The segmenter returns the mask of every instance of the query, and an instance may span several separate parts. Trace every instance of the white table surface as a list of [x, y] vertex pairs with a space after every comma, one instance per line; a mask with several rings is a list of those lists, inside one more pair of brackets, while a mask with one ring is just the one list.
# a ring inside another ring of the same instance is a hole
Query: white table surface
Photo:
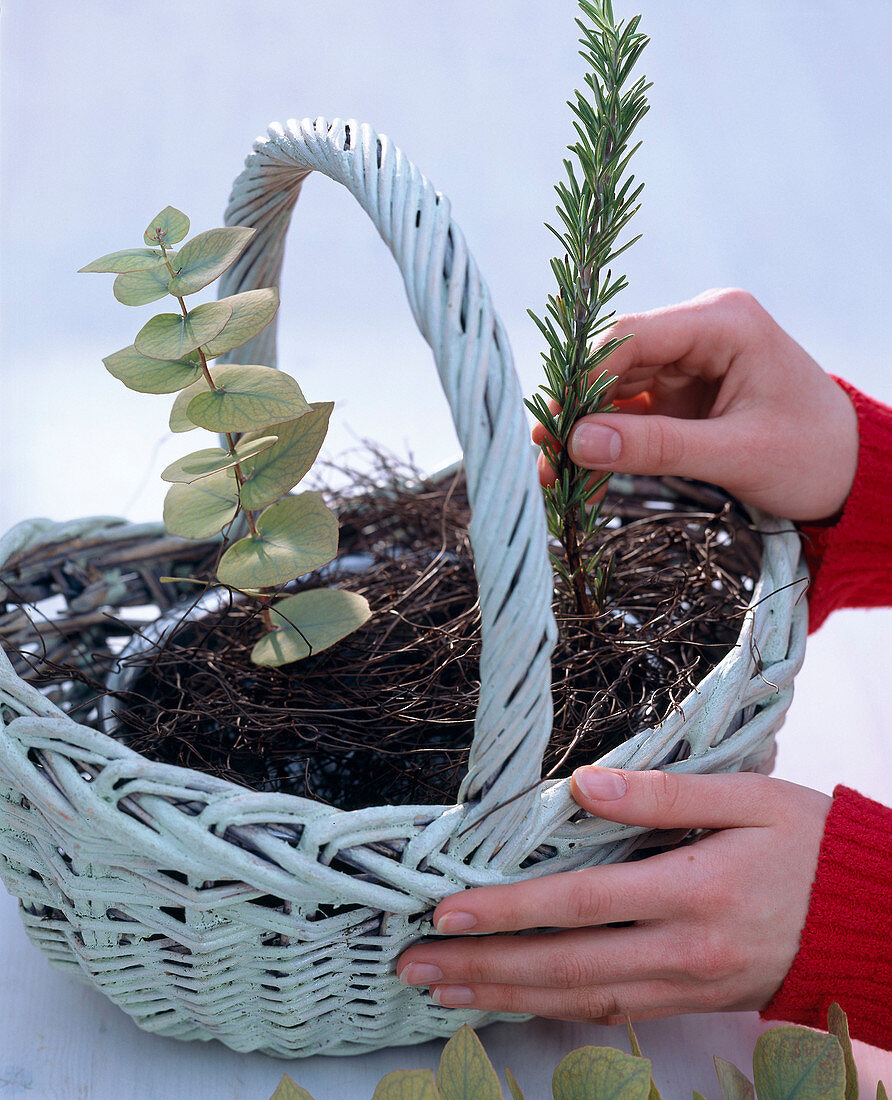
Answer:
[[[367, 1100], [381, 1076], [395, 1068], [436, 1067], [442, 1043], [436, 1042], [348, 1058], [315, 1057], [288, 1062], [261, 1055], [237, 1055], [217, 1043], [184, 1043], [145, 1034], [97, 991], [51, 969], [20, 927], [14, 900], [0, 895], [0, 1100], [117, 1100], [118, 1096], [142, 1100], [267, 1100], [284, 1071], [320, 1100]], [[889, 763], [890, 709], [888, 687], [888, 657], [892, 611], [840, 612], [811, 640], [788, 720], [781, 733], [777, 775], [830, 792], [836, 782], [844, 782], [875, 798], [892, 804], [892, 768]], [[644, 1053], [655, 1061], [655, 1078], [666, 1100], [689, 1097], [695, 1087], [711, 1100], [719, 1095], [711, 1059], [715, 1053], [749, 1071], [755, 1039], [768, 1027], [753, 1013], [695, 1015], [642, 1023], [636, 1028]], [[542, 1020], [493, 1026], [480, 1035], [499, 1073], [509, 1064], [529, 1100], [550, 1096], [550, 1075], [557, 1062], [574, 1047], [590, 1043], [627, 1048], [624, 1030]], [[878, 1076], [892, 1084], [892, 1055], [858, 1043], [854, 1046], [864, 1095], [872, 1096]]]

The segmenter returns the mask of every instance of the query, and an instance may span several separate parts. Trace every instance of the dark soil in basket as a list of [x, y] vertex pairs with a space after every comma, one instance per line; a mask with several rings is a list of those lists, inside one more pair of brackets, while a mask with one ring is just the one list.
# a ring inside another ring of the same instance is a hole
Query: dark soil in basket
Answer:
[[[199, 769], [255, 789], [303, 795], [348, 809], [385, 804], [452, 803], [466, 768], [478, 695], [479, 609], [468, 536], [468, 506], [462, 477], [405, 488], [405, 470], [384, 459], [363, 488], [334, 500], [341, 522], [341, 555], [368, 554], [372, 565], [359, 575], [343, 571], [325, 579], [365, 595], [374, 612], [367, 625], [333, 648], [278, 670], [254, 667], [247, 656], [261, 629], [258, 608], [244, 604], [193, 625], [147, 657], [127, 658], [144, 665], [134, 686], [111, 703], [124, 728], [116, 736], [152, 759]], [[665, 716], [734, 645], [759, 565], [760, 549], [746, 516], [714, 488], [683, 484], [687, 499], [668, 508], [655, 482], [652, 499], [612, 500], [617, 519], [603, 534], [605, 555], [612, 570], [609, 599], [592, 624], [580, 623], [559, 600], [555, 606], [561, 637], [553, 665], [555, 727], [544, 765], [545, 776], [563, 776]]]

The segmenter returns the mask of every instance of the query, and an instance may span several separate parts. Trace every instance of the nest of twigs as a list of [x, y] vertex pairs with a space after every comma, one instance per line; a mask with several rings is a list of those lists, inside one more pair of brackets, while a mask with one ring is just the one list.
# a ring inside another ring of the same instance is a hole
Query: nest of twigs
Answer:
[[[478, 696], [479, 610], [468, 533], [469, 510], [462, 475], [424, 482], [411, 470], [379, 455], [375, 470], [364, 477], [352, 476], [350, 490], [332, 494], [341, 525], [340, 566], [322, 580], [308, 577], [303, 586], [335, 583], [364, 594], [374, 611], [370, 622], [333, 648], [278, 670], [252, 666], [248, 654], [259, 632], [258, 608], [245, 601], [196, 621], [149, 651], [122, 658], [134, 677], [104, 705], [119, 724], [114, 735], [151, 759], [195, 768], [250, 787], [306, 796], [347, 809], [388, 804], [453, 803], [466, 768]], [[615, 517], [603, 533], [603, 555], [612, 573], [607, 601], [592, 622], [582, 622], [558, 595], [555, 605], [561, 639], [553, 659], [554, 730], [545, 759], [544, 776], [564, 776], [670, 713], [735, 643], [759, 567], [760, 545], [745, 514], [717, 489], [692, 483], [637, 481], [635, 496], [611, 496], [607, 508]], [[84, 597], [85, 587], [60, 620], [45, 619], [46, 609], [9, 608], [0, 631], [18, 652], [18, 670], [82, 721], [94, 720], [105, 673], [118, 664], [121, 640], [134, 626]], [[139, 559], [136, 585], [119, 604], [168, 601], [149, 562]], [[180, 572], [208, 576], [219, 548], [205, 548], [179, 564]], [[57, 588], [73, 587], [63, 560], [44, 562]], [[32, 565], [17, 597], [43, 594]], [[178, 568], [168, 559], [161, 574]]]

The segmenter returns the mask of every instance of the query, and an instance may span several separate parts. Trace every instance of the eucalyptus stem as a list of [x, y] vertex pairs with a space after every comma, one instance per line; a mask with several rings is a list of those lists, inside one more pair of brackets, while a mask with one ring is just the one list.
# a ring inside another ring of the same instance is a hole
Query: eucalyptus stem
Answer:
[[613, 410], [607, 394], [612, 381], [604, 364], [622, 340], [599, 341], [616, 315], [604, 308], [627, 284], [625, 276], [613, 274], [611, 264], [638, 236], [618, 245], [618, 237], [637, 210], [643, 185], [633, 186], [635, 177], [624, 173], [638, 145], [630, 148], [631, 135], [648, 109], [645, 96], [650, 85], [642, 77], [623, 90], [648, 39], [637, 30], [640, 16], [616, 23], [610, 0], [579, 0], [580, 55], [586, 63], [585, 90], [569, 101], [577, 140], [567, 148], [571, 156], [564, 160], [565, 178], [555, 186], [559, 201], [556, 211], [563, 227], [546, 226], [562, 245], [563, 254], [550, 261], [558, 289], [548, 297], [544, 317], [528, 311], [549, 345], [542, 354], [547, 381], [526, 405], [549, 434], [541, 446], [557, 477], [544, 491], [549, 534], [561, 544], [562, 553], [552, 555], [556, 576], [572, 594], [578, 614], [589, 619], [602, 602], [607, 576], [597, 553], [591, 553], [591, 541], [604, 523], [599, 495], [609, 475], [596, 479], [570, 459], [567, 442], [579, 417]]
[[[272, 594], [270, 590], [261, 588], [257, 590], [261, 604], [261, 615], [266, 631], [271, 632], [277, 628], [273, 622], [269, 602]], [[211, 390], [218, 389], [209, 368], [207, 358], [200, 345], [197, 350], [205, 380]], [[258, 539], [259, 533], [253, 513], [248, 509], [243, 507], [239, 498], [239, 510], [244, 516], [252, 536]], [[227, 443], [229, 455], [234, 457], [236, 453], [236, 443], [233, 433], [224, 431], [223, 435]], [[240, 489], [244, 485], [246, 478], [239, 462], [236, 461], [233, 468], [235, 477]], [[163, 242], [159, 242], [163, 257], [172, 277], [177, 274], [170, 262], [167, 252], [167, 248]], [[179, 304], [184, 317], [189, 315], [183, 296], [173, 294]]]

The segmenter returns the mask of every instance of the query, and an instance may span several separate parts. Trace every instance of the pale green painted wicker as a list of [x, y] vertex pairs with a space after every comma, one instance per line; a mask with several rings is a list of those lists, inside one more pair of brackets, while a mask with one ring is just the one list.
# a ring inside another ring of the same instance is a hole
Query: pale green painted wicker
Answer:
[[[291, 795], [257, 793], [195, 772], [149, 761], [85, 724], [79, 724], [15, 674], [5, 654], [0, 660], [0, 871], [10, 892], [19, 897], [27, 932], [56, 965], [86, 977], [146, 1029], [185, 1039], [219, 1039], [233, 1048], [284, 1055], [347, 1054], [423, 1040], [498, 1018], [477, 1012], [445, 1010], [395, 980], [394, 961], [408, 944], [431, 929], [426, 916], [436, 901], [464, 886], [496, 883], [619, 859], [641, 842], [643, 830], [581, 817], [564, 781], [538, 783], [551, 721], [549, 660], [554, 638], [543, 508], [508, 340], [446, 200], [389, 141], [363, 124], [320, 120], [270, 127], [236, 182], [226, 217], [229, 224], [256, 225], [258, 232], [220, 291], [224, 294], [277, 283], [287, 223], [305, 177], [314, 169], [346, 185], [370, 216], [399, 263], [416, 323], [431, 346], [463, 446], [473, 518], [471, 532], [482, 605], [481, 699], [469, 772], [455, 806], [382, 807], [343, 813]], [[762, 568], [737, 646], [666, 720], [609, 753], [603, 762], [634, 769], [663, 765], [682, 771], [767, 770], [805, 644], [799, 541], [780, 521], [759, 514], [764, 547]], [[159, 562], [179, 544], [159, 531], [101, 518], [58, 526], [42, 520], [21, 524], [0, 542], [0, 579], [19, 585], [29, 554], [51, 559], [53, 545], [65, 546], [67, 578], [82, 567], [83, 599], [114, 607], [140, 542], [157, 540]], [[240, 352], [243, 361], [273, 363], [275, 334], [271, 327]], [[99, 544], [108, 562], [98, 571], [80, 559]]]

